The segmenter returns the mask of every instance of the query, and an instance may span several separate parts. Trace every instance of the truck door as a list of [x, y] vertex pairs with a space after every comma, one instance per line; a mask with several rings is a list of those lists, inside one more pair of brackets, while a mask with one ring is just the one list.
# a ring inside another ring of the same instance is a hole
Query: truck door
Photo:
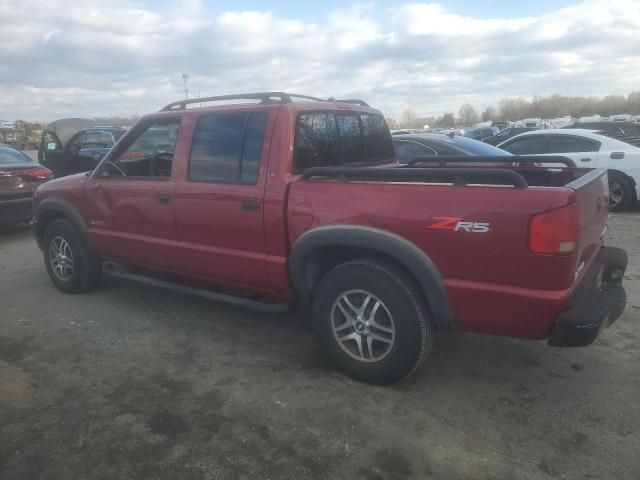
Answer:
[[164, 116], [147, 120], [136, 125], [116, 150], [106, 157], [85, 184], [84, 195], [85, 214], [91, 246], [100, 254], [107, 258], [113, 258], [161, 269], [167, 268], [171, 256], [175, 254], [176, 240], [173, 199], [174, 183], [172, 173], [181, 153], [175, 150], [181, 118]]
[[204, 114], [198, 118], [194, 129], [189, 160], [177, 177], [174, 205], [179, 243], [178, 254], [174, 257], [176, 270], [212, 281], [242, 288], [264, 288], [267, 283], [264, 225], [264, 190], [266, 175], [269, 140], [277, 110], [273, 107], [256, 107], [256, 111], [230, 111]]

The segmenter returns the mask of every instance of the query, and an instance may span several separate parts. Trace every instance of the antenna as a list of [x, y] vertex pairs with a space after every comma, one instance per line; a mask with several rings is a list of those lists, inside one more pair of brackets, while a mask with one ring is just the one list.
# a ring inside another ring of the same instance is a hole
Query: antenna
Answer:
[[184, 84], [185, 101], [186, 100], [188, 99], [188, 90], [187, 85], [189, 77], [189, 75], [185, 73], [183, 73], [182, 76]]

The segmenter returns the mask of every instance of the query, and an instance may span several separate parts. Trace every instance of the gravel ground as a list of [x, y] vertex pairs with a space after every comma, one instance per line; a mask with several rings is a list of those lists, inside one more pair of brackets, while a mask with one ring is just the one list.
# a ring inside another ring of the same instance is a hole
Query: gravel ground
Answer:
[[0, 476], [3, 480], [136, 479], [299, 479], [310, 478], [423, 479], [637, 479], [640, 471], [640, 212], [611, 216], [607, 243], [627, 248], [631, 261], [625, 280], [629, 301], [625, 313], [593, 346], [579, 349], [552, 349], [543, 343], [469, 335], [441, 336], [423, 368], [411, 379], [393, 387], [373, 387], [350, 380], [330, 369], [306, 322], [299, 314], [263, 316], [194, 298], [107, 277], [95, 293], [70, 297], [55, 290], [46, 275], [40, 253], [26, 228], [0, 231]]

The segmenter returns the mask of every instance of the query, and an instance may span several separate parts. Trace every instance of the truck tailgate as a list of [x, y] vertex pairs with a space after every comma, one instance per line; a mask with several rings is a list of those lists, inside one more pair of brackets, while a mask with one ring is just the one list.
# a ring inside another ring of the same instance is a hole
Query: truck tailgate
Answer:
[[579, 234], [576, 249], [576, 267], [574, 277], [574, 282], [579, 281], [598, 252], [602, 244], [608, 216], [608, 178], [607, 171], [603, 169], [597, 169], [568, 184], [567, 187], [575, 191], [575, 202], [577, 210], [577, 218]]

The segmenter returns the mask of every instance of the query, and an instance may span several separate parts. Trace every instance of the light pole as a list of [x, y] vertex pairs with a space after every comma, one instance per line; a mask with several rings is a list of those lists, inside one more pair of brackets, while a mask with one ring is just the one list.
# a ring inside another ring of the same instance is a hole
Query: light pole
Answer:
[[188, 91], [187, 84], [189, 76], [188, 74], [184, 73], [182, 75], [184, 86], [185, 100], [189, 99], [188, 98]]

